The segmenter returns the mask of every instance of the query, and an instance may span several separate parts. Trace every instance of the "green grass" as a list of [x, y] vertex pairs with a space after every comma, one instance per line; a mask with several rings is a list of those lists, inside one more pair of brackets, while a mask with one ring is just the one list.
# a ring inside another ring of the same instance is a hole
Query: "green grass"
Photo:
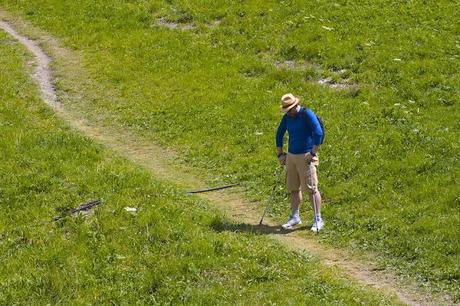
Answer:
[[[180, 304], [191, 305], [242, 304], [292, 304], [385, 305], [394, 303], [390, 298], [362, 289], [319, 265], [318, 259], [302, 253], [279, 252], [280, 246], [263, 236], [250, 233], [236, 233], [216, 230], [225, 220], [207, 203], [185, 195], [172, 185], [161, 182], [132, 163], [115, 156], [111, 152], [74, 131], [54, 116], [53, 112], [38, 98], [36, 86], [27, 75], [25, 63], [29, 57], [23, 49], [0, 31], [0, 125], [2, 162], [0, 166], [0, 255], [0, 305], [73, 304]], [[94, 198], [102, 198], [104, 203], [96, 208], [93, 215], [73, 217], [69, 216], [52, 223], [51, 218]], [[123, 210], [126, 206], [135, 207], [139, 210], [134, 215]]]
[[[280, 116], [277, 111], [279, 97], [286, 92], [294, 92], [326, 120], [326, 139], [321, 152], [320, 180], [326, 206], [324, 210], [327, 226], [321, 239], [331, 244], [376, 252], [381, 260], [424, 284], [448, 291], [459, 300], [460, 254], [460, 212], [459, 119], [460, 46], [459, 5], [457, 1], [424, 2], [362, 1], [358, 3], [346, 1], [255, 1], [243, 2], [205, 1], [97, 1], [17, 1], [1, 0], [0, 5], [18, 13], [58, 38], [67, 46], [81, 54], [92, 85], [78, 106], [66, 100], [68, 106], [84, 110], [87, 115], [108, 125], [123, 126], [143, 136], [181, 152], [184, 162], [209, 171], [212, 183], [238, 181], [247, 187], [249, 197], [260, 200], [267, 198], [276, 162], [274, 156], [274, 132]], [[334, 91], [316, 82], [329, 75], [336, 81], [346, 78], [358, 86], [342, 91]], [[155, 25], [158, 18], [194, 25], [194, 29], [186, 31], [166, 29]], [[58, 82], [62, 95], [79, 87], [63, 78]], [[286, 204], [275, 207], [273, 215], [281, 220], [288, 213]], [[276, 68], [275, 62], [293, 61], [295, 69]], [[277, 202], [287, 202], [284, 192], [279, 192]], [[334, 72], [346, 68], [343, 77]]]

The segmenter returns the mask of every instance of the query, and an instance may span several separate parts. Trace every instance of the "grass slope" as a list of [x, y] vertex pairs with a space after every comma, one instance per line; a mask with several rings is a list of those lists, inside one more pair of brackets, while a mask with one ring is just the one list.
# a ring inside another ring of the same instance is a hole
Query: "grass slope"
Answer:
[[[219, 181], [241, 181], [254, 199], [265, 199], [273, 178], [269, 175], [276, 165], [273, 150], [275, 128], [280, 118], [277, 112], [279, 96], [292, 91], [326, 120], [326, 140], [321, 152], [320, 185], [327, 205], [324, 211], [327, 224], [323, 239], [333, 244], [377, 252], [382, 260], [423, 283], [447, 290], [460, 299], [460, 191], [458, 179], [460, 175], [459, 153], [460, 11], [458, 1], [359, 1], [257, 1], [241, 2], [209, 1], [57, 1], [17, 1], [1, 0], [2, 7], [18, 12], [83, 55], [85, 66], [94, 85], [81, 107], [88, 115], [109, 124], [121, 125], [181, 152], [183, 161], [208, 170]], [[318, 84], [318, 80], [330, 77], [332, 83], [352, 85], [343, 90], [334, 90]], [[181, 25], [193, 25], [192, 29], [172, 29], [159, 25], [159, 19]], [[61, 92], [76, 90], [76, 85], [64, 81], [59, 82]], [[273, 212], [280, 219], [286, 215], [287, 205], [278, 205]], [[286, 195], [280, 191], [277, 202], [285, 201]]]
[[[200, 305], [261, 303], [266, 304], [303, 304], [316, 305], [333, 304], [348, 305], [393, 304], [391, 300], [376, 293], [361, 289], [318, 265], [318, 260], [307, 255], [279, 251], [279, 245], [264, 237], [247, 233], [238, 234], [213, 230], [223, 219], [205, 203], [184, 195], [172, 186], [162, 183], [134, 165], [113, 155], [88, 139], [72, 131], [54, 116], [52, 111], [38, 98], [35, 85], [26, 74], [26, 52], [0, 31], [0, 125], [2, 162], [0, 166], [0, 272], [0, 304], [127, 304], [193, 304]], [[103, 198], [105, 202], [88, 217], [66, 217], [57, 222], [50, 222], [50, 218], [93, 198]], [[137, 207], [138, 213], [134, 215], [123, 210], [127, 206]]]

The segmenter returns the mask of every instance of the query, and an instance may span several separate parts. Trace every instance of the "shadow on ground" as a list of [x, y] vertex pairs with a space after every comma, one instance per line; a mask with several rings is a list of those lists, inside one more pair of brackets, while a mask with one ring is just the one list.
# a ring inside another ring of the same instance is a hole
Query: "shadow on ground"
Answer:
[[217, 232], [222, 232], [226, 231], [233, 232], [246, 232], [254, 234], [262, 235], [267, 234], [278, 234], [283, 235], [288, 234], [296, 231], [309, 229], [307, 226], [302, 226], [287, 230], [283, 229], [280, 225], [268, 225], [264, 224], [260, 225], [258, 224], [236, 223], [238, 224], [232, 223], [224, 222], [220, 220], [214, 220], [209, 228]]

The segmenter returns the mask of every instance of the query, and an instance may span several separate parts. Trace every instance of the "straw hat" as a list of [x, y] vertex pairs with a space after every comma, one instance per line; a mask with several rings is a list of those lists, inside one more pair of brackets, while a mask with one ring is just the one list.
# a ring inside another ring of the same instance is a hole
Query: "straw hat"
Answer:
[[281, 104], [280, 108], [281, 112], [286, 113], [293, 108], [299, 104], [300, 100], [299, 98], [294, 96], [292, 93], [290, 93], [283, 95], [281, 98]]

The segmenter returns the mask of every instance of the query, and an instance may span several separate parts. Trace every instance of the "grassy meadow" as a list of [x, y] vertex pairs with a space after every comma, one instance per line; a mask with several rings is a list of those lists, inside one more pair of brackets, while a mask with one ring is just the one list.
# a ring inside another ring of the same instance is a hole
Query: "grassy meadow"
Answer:
[[[280, 246], [263, 236], [246, 233], [219, 232], [213, 229], [225, 220], [208, 204], [193, 197], [187, 196], [170, 184], [163, 183], [133, 164], [116, 156], [111, 152], [72, 130], [64, 123], [57, 119], [53, 113], [38, 97], [36, 86], [27, 74], [26, 61], [30, 58], [22, 47], [0, 32], [0, 125], [2, 162], [0, 166], [0, 255], [0, 305], [35, 305], [162, 304], [208, 305], [225, 304], [253, 304], [255, 300], [265, 304], [286, 304], [393, 305], [392, 299], [361, 288], [320, 266], [317, 258], [287, 251], [279, 252]], [[65, 217], [55, 223], [51, 219], [84, 202], [99, 198], [104, 200], [89, 216]], [[138, 208], [135, 214], [125, 211], [125, 206]]]
[[[84, 91], [80, 102], [63, 99], [68, 108], [81, 112], [107, 126], [122, 126], [144, 137], [181, 153], [182, 162], [207, 171], [210, 184], [239, 182], [246, 187], [248, 197], [255, 200], [265, 200], [271, 187], [276, 161], [274, 154], [274, 133], [280, 118], [278, 103], [280, 95], [290, 91], [302, 97], [302, 103], [320, 114], [326, 124], [326, 138], [320, 154], [320, 188], [323, 193], [326, 227], [320, 239], [326, 243], [361, 251], [371, 251], [382, 264], [394, 266], [399, 272], [437, 290], [444, 290], [460, 301], [460, 174], [459, 151], [460, 15], [460, 4], [456, 1], [244, 1], [65, 1], [59, 0], [23, 1], [1, 0], [0, 7], [21, 16], [57, 38], [65, 46], [82, 56], [82, 64], [92, 85]], [[288, 212], [287, 195], [280, 189], [272, 215], [283, 221]], [[80, 86], [61, 77], [57, 83], [60, 95], [77, 90]], [[137, 191], [136, 197], [145, 197], [148, 191]], [[309, 220], [311, 213], [303, 211], [303, 218]]]

